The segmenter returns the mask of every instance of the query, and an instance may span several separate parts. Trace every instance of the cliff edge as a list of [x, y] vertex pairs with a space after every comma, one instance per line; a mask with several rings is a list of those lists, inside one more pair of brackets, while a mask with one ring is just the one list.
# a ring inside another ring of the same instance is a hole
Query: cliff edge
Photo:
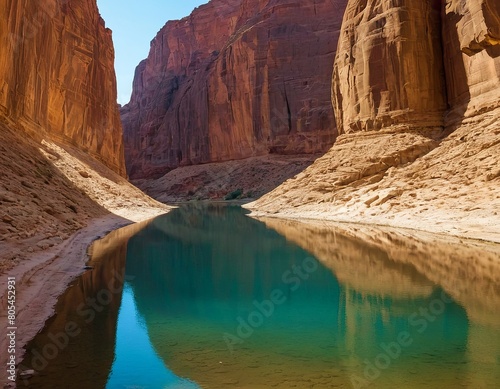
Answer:
[[72, 2], [65, 0], [23, 1], [5, 0], [0, 6], [0, 16], [3, 21], [0, 26], [0, 41], [2, 55], [0, 59], [0, 114], [19, 124], [26, 133], [35, 138], [47, 138], [76, 146], [102, 162], [120, 175], [125, 175], [122, 132], [116, 101], [116, 82], [114, 68], [114, 53], [110, 30], [106, 28], [99, 14], [95, 0]]

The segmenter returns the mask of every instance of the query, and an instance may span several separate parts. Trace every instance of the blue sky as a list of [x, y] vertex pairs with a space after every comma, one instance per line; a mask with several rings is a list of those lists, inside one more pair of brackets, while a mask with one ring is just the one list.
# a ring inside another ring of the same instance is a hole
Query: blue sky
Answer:
[[106, 26], [112, 30], [115, 50], [115, 66], [118, 84], [118, 102], [125, 105], [129, 100], [132, 88], [132, 84], [135, 68], [142, 59], [146, 58], [149, 52], [150, 42], [165, 23], [169, 20], [179, 19], [190, 14], [195, 7], [208, 2], [208, 0], [183, 0], [179, 1], [171, 0], [98, 0], [99, 11], [106, 22]]

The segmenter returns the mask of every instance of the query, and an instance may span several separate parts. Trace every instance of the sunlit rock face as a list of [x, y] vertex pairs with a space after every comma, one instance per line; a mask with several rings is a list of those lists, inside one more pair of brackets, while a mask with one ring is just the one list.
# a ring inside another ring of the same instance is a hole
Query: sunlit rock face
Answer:
[[[469, 118], [492, 111], [500, 106], [500, 4], [491, 0], [474, 1], [445, 0], [441, 1], [423, 1], [349, 0], [345, 14], [334, 67], [332, 86], [332, 97], [339, 133], [387, 129], [404, 133], [414, 129], [438, 128], [455, 129]], [[478, 124], [483, 120], [489, 124], [491, 117], [477, 118]], [[435, 133], [428, 136], [439, 139], [439, 134]]]
[[196, 9], [190, 16], [179, 21], [168, 22], [153, 40], [148, 58], [137, 66], [131, 102], [121, 109], [125, 140], [127, 167], [131, 178], [148, 178], [157, 177], [178, 166], [230, 160], [271, 153], [284, 154], [312, 153], [326, 150], [333, 144], [336, 134], [330, 95], [332, 66], [346, 0], [336, 1], [322, 0], [313, 2], [248, 0], [232, 1], [216, 0]]
[[343, 23], [335, 64], [332, 91], [333, 103], [340, 132], [367, 131], [400, 124], [407, 126], [434, 127], [442, 125], [443, 117], [446, 106], [441, 40], [441, 13], [439, 2], [433, 1], [423, 1], [351, 0], [348, 4]]
[[500, 4], [493, 0], [470, 1], [466, 0], [421, 1], [351, 0], [347, 6], [334, 68], [332, 95], [339, 132], [343, 133], [374, 130], [401, 124], [405, 128], [420, 128], [442, 126], [499, 106], [500, 42]]
[[121, 175], [125, 174], [121, 125], [116, 100], [116, 84], [114, 68], [114, 53], [110, 30], [106, 28], [99, 14], [95, 0], [70, 1], [66, 0], [19, 1], [15, 0], [4, 0], [0, 5], [0, 109], [0, 117], [6, 117], [32, 136], [45, 137], [73, 145], [93, 156]]

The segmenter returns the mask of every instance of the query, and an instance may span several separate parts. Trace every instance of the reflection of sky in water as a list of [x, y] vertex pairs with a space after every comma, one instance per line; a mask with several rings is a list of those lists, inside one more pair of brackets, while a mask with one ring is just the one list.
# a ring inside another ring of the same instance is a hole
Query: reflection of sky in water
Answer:
[[116, 389], [120, 388], [127, 389], [150, 388], [181, 389], [195, 389], [199, 387], [190, 381], [178, 377], [169, 370], [165, 366], [154, 350], [150, 342], [147, 331], [138, 314], [130, 286], [126, 284], [123, 291], [122, 301], [118, 318], [115, 356], [106, 387], [110, 389]]

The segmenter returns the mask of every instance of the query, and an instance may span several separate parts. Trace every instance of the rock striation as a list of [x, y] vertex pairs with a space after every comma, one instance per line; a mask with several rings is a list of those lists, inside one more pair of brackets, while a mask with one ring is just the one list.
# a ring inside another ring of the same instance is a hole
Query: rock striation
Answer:
[[401, 124], [404, 128], [416, 128], [449, 126], [462, 119], [497, 107], [499, 99], [500, 5], [493, 0], [469, 1], [450, 0], [442, 1], [397, 1], [378, 0], [358, 1], [349, 1], [345, 14], [333, 73], [332, 100], [340, 133], [375, 130]]
[[22, 126], [23, 130], [35, 137], [46, 138], [75, 146], [96, 158], [121, 175], [125, 175], [122, 132], [116, 100], [116, 82], [114, 70], [114, 51], [111, 36], [111, 30], [107, 29], [99, 14], [95, 0], [70, 1], [66, 0], [21, 1], [5, 0], [0, 3], [0, 53], [0, 116], [5, 116]]
[[490, 111], [500, 106], [500, 2], [493, 0], [462, 0], [446, 0], [443, 19], [443, 55], [446, 73], [447, 93], [449, 110], [446, 117], [446, 126], [459, 125], [463, 118], [472, 117], [481, 113]]
[[400, 125], [416, 127], [434, 127], [443, 125], [443, 114], [446, 109], [446, 98], [441, 39], [441, 8], [438, 1], [404, 1], [369, 0], [367, 1], [349, 1], [344, 17], [335, 64], [332, 90], [333, 104], [340, 133], [376, 130], [393, 125]]
[[136, 70], [131, 101], [120, 110], [124, 131], [127, 169], [131, 178], [157, 178], [172, 169], [181, 166], [232, 160], [268, 154], [291, 154], [324, 152], [334, 143], [336, 133], [330, 94], [331, 71], [344, 9], [347, 1], [318, 0], [313, 2], [265, 0], [213, 0], [182, 20], [168, 22], [153, 40], [148, 58], [140, 63]]
[[335, 61], [332, 88], [332, 100], [340, 133], [376, 130], [400, 124], [406, 129], [411, 128], [448, 127], [466, 118], [500, 107], [500, 4], [493, 0], [470, 1], [466, 0], [420, 1], [350, 0], [344, 16], [341, 36]]

